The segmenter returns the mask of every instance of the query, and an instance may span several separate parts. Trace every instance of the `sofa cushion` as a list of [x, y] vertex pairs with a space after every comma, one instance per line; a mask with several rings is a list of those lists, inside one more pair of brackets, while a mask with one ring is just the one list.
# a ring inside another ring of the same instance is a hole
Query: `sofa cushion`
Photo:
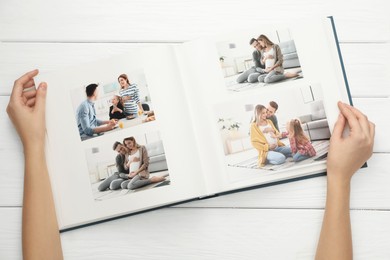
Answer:
[[153, 163], [166, 160], [165, 154], [160, 154], [162, 155], [149, 156], [149, 163]]
[[321, 128], [328, 128], [328, 123], [327, 119], [323, 119], [319, 120], [313, 121], [306, 123], [308, 128], [310, 129], [308, 130], [311, 130]]
[[288, 40], [290, 41], [281, 42], [278, 44], [281, 49], [282, 54], [284, 55], [290, 53], [296, 53], [296, 49], [295, 44], [293, 40]]
[[315, 101], [310, 104], [311, 113], [312, 115], [312, 120], [318, 120], [326, 118], [325, 110], [323, 104], [322, 100], [318, 100], [320, 101]]
[[157, 156], [158, 155], [165, 154], [163, 144], [161, 140], [156, 142], [146, 144], [145, 146], [147, 150], [149, 157]]
[[297, 53], [287, 53], [289, 54], [284, 54], [283, 57], [284, 62], [285, 60], [298, 59], [298, 57]]

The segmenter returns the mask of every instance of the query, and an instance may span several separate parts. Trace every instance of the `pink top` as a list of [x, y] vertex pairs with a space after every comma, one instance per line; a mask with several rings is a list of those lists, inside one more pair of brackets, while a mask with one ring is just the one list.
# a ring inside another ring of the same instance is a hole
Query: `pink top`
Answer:
[[310, 142], [308, 140], [307, 142], [303, 144], [297, 143], [295, 138], [289, 138], [290, 145], [292, 153], [296, 153], [298, 152], [303, 155], [306, 155], [312, 157], [316, 155], [316, 152], [314, 148]]

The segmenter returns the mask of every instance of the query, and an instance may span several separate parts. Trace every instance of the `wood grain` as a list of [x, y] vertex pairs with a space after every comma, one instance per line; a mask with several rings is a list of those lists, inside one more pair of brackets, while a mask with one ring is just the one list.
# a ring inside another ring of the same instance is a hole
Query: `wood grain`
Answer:
[[293, 19], [303, 19], [314, 16], [325, 17], [331, 15], [335, 17], [341, 41], [357, 42], [361, 41], [368, 42], [388, 41], [390, 36], [388, 13], [389, 2], [385, 0], [372, 0], [368, 5], [366, 1], [308, 0], [293, 1], [285, 0], [269, 2], [265, 5], [260, 1], [253, 0], [239, 1], [208, 0], [188, 1], [160, 1], [150, 0], [144, 1], [138, 0], [125, 3], [118, 0], [108, 2], [91, 0], [81, 1], [74, 0], [66, 1], [58, 1], [36, 0], [32, 2], [27, 0], [18, 1], [2, 0], [0, 7], [0, 29], [1, 41], [22, 42], [28, 41], [75, 42], [106, 42], [179, 41], [188, 40], [222, 31], [229, 32], [244, 29], [258, 24], [282, 22], [289, 22]]
[[[351, 201], [354, 248], [354, 259], [390, 259], [388, 243], [390, 239], [390, 204], [389, 178], [390, 145], [387, 133], [390, 126], [388, 118], [390, 90], [389, 86], [390, 62], [390, 19], [388, 15], [390, 4], [389, 0], [344, 0], [296, 0], [268, 1], [267, 5], [257, 0], [234, 1], [230, 0], [172, 0], [164, 1], [150, 0], [114, 1], [88, 0], [50, 1], [46, 0], [22, 1], [2, 0], [0, 6], [0, 110], [5, 111], [13, 81], [26, 71], [37, 67], [44, 71], [51, 71], [124, 53], [140, 45], [162, 42], [180, 42], [216, 33], [247, 29], [257, 24], [283, 22], [315, 16], [334, 15], [348, 77], [355, 106], [364, 111], [377, 126], [377, 140], [373, 157], [369, 161], [369, 168], [360, 170], [353, 178]], [[61, 235], [65, 259], [309, 259], [313, 259], [321, 224], [325, 197], [326, 177], [321, 177], [302, 181], [237, 193], [180, 205], [101, 224], [70, 232]], [[1, 136], [0, 146], [0, 259], [21, 259], [20, 226], [23, 183], [23, 153], [20, 142], [6, 114], [0, 111]]]
[[[76, 230], [61, 234], [65, 259], [75, 259], [79, 260], [98, 259], [214, 259], [313, 259], [322, 221], [323, 210], [299, 210], [295, 209], [283, 210], [243, 209], [186, 209], [168, 208]], [[390, 252], [388, 245], [390, 238], [389, 211], [352, 210], [351, 215], [354, 249], [354, 259], [388, 259]], [[0, 259], [21, 259], [20, 230], [21, 210], [17, 208], [13, 209], [0, 209], [0, 227], [1, 231], [0, 236]]]

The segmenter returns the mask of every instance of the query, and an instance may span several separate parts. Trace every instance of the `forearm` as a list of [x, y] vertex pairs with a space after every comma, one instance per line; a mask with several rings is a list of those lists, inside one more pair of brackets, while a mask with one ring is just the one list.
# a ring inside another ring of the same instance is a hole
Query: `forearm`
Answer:
[[44, 149], [44, 144], [25, 148], [25, 172], [24, 191], [23, 204], [22, 227], [22, 243], [24, 259], [62, 259], [62, 252], [58, 226], [55, 210], [50, 181], [46, 164]]
[[93, 130], [93, 132], [97, 134], [99, 133], [106, 132], [113, 129], [114, 128], [109, 125], [103, 125], [101, 126], [95, 127]]
[[326, 206], [325, 210], [323, 223], [320, 237], [317, 250], [316, 259], [352, 259], [352, 240], [351, 236], [350, 213], [349, 205], [350, 203], [350, 185], [349, 181], [344, 183], [328, 179], [327, 194]]

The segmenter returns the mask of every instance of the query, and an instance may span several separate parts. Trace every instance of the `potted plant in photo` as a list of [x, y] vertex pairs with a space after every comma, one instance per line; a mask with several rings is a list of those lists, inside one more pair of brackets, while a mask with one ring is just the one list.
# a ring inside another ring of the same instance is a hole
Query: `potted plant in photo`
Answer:
[[224, 131], [229, 133], [230, 138], [235, 138], [239, 136], [239, 131], [241, 123], [236, 121], [235, 121], [231, 118], [223, 119], [225, 118], [219, 118], [217, 123], [218, 123], [220, 127], [220, 131]]
[[221, 67], [225, 66], [224, 65], [224, 63], [226, 56], [220, 56], [219, 59]]

